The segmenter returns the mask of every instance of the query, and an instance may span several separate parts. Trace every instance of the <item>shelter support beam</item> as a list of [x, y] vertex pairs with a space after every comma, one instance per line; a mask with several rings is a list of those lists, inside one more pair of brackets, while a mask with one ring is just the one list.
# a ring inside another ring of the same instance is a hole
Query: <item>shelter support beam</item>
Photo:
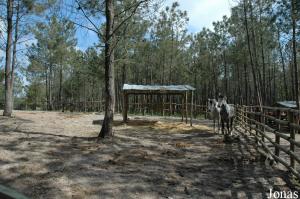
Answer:
[[188, 121], [188, 102], [187, 104], [188, 100], [188, 92], [185, 92], [185, 122], [187, 125]]
[[123, 92], [123, 122], [127, 122], [128, 116], [127, 117], [128, 111], [128, 94], [125, 92]]
[[193, 97], [194, 93], [195, 92], [191, 91], [191, 100], [190, 113], [190, 126], [194, 125], [193, 124], [193, 120], [192, 122], [193, 118]]
[[181, 115], [182, 117], [181, 122], [183, 122], [184, 114], [184, 105], [185, 97], [183, 94], [181, 97], [181, 102], [182, 100], [181, 104], [181, 108], [180, 106], [181, 110]]

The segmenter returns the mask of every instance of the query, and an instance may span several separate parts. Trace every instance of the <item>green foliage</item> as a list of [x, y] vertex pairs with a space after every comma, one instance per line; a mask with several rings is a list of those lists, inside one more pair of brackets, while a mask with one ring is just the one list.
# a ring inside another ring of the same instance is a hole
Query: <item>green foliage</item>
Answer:
[[[220, 91], [228, 96], [230, 103], [257, 104], [257, 94], [254, 81], [255, 77], [260, 85], [264, 104], [272, 105], [276, 100], [285, 100], [294, 99], [292, 89], [286, 89], [285, 84], [289, 88], [294, 86], [291, 41], [291, 1], [275, 1], [271, 0], [261, 1], [240, 1], [232, 10], [231, 16], [224, 16], [220, 21], [214, 22], [212, 29], [203, 28], [199, 33], [189, 34], [187, 30], [188, 20], [188, 13], [179, 9], [178, 3], [174, 3], [154, 16], [149, 17], [148, 13], [151, 8], [146, 6], [136, 10], [135, 16], [130, 17], [132, 6], [139, 1], [129, 0], [121, 1], [115, 0], [115, 27], [128, 18], [125, 22], [115, 33], [116, 42], [115, 47], [115, 78], [117, 107], [122, 105], [122, 83], [147, 84], [190, 84], [197, 89], [195, 98], [198, 104], [205, 104], [208, 97], [215, 97]], [[101, 43], [84, 51], [76, 49], [75, 30], [73, 23], [51, 16], [46, 23], [40, 23], [32, 30], [38, 42], [30, 47], [28, 51], [29, 64], [26, 75], [30, 83], [26, 91], [27, 103], [33, 103], [37, 101], [61, 101], [74, 102], [98, 100], [103, 100], [104, 76], [104, 50]], [[87, 15], [96, 20], [104, 16], [103, 4], [95, 1], [81, 0], [76, 11], [85, 10]], [[99, 28], [102, 34], [105, 27], [101, 24]], [[104, 41], [99, 33], [99, 41]], [[246, 29], [246, 21], [248, 25], [248, 35]], [[251, 70], [252, 64], [256, 74]]]

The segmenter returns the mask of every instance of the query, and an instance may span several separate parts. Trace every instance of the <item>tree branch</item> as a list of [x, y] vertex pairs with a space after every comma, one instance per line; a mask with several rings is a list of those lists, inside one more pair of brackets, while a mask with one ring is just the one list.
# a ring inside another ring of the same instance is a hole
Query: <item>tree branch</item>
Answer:
[[[90, 28], [87, 29], [92, 30], [98, 34], [96, 35], [100, 35], [98, 36], [102, 37], [102, 35], [99, 29], [91, 19], [89, 18], [80, 4], [81, 3], [77, 0], [75, 0], [79, 7], [79, 8], [82, 12], [85, 18], [92, 24], [95, 29], [96, 30], [94, 30]], [[87, 27], [85, 26], [80, 26], [83, 27]]]
[[99, 34], [98, 30], [94, 30], [94, 29], [87, 26], [81, 24], [71, 20], [70, 21], [76, 25], [81, 27], [84, 28], [88, 29], [88, 30], [92, 31], [98, 35], [99, 35]]
[[129, 16], [122, 21], [116, 28], [114, 28], [113, 32], [109, 36], [106, 42], [111, 38], [111, 36], [115, 34], [121, 26], [133, 16], [136, 12], [139, 6], [144, 3], [150, 0], [143, 0], [139, 2], [138, 2]]

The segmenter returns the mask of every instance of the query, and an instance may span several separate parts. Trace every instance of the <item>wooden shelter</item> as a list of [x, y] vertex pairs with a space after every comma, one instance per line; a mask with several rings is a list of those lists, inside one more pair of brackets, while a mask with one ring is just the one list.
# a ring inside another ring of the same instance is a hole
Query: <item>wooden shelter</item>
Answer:
[[186, 122], [187, 124], [188, 106], [188, 95], [190, 95], [190, 124], [192, 127], [193, 109], [193, 95], [195, 90], [196, 89], [189, 85], [167, 85], [169, 86], [163, 85], [138, 85], [124, 84], [123, 87], [123, 121], [127, 123], [128, 115], [127, 117], [128, 111], [128, 107], [129, 101], [128, 99], [130, 95], [176, 95], [181, 96], [182, 102], [182, 119], [183, 117], [184, 112], [185, 114]]
[[274, 106], [277, 106], [281, 107], [288, 108], [296, 109], [297, 107], [296, 101], [279, 101], [277, 102], [276, 102]]

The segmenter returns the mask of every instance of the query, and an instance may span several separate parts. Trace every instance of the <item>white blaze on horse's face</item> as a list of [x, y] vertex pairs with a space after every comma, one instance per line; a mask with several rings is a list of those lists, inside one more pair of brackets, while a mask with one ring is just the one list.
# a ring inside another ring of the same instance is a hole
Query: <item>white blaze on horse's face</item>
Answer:
[[230, 109], [229, 106], [228, 106], [226, 101], [226, 97], [221, 97], [223, 98], [219, 98], [218, 101], [218, 106], [220, 109], [221, 116], [222, 115], [227, 117], [230, 113]]
[[221, 97], [223, 98], [218, 98], [218, 105], [216, 105], [220, 108], [223, 106], [221, 105], [226, 105], [227, 104], [226, 99], [226, 97]]
[[208, 99], [208, 112], [213, 112], [213, 111], [216, 107], [217, 103], [215, 99]]
[[207, 103], [208, 107], [207, 108], [208, 112], [212, 112], [212, 99], [208, 99], [208, 105]]

